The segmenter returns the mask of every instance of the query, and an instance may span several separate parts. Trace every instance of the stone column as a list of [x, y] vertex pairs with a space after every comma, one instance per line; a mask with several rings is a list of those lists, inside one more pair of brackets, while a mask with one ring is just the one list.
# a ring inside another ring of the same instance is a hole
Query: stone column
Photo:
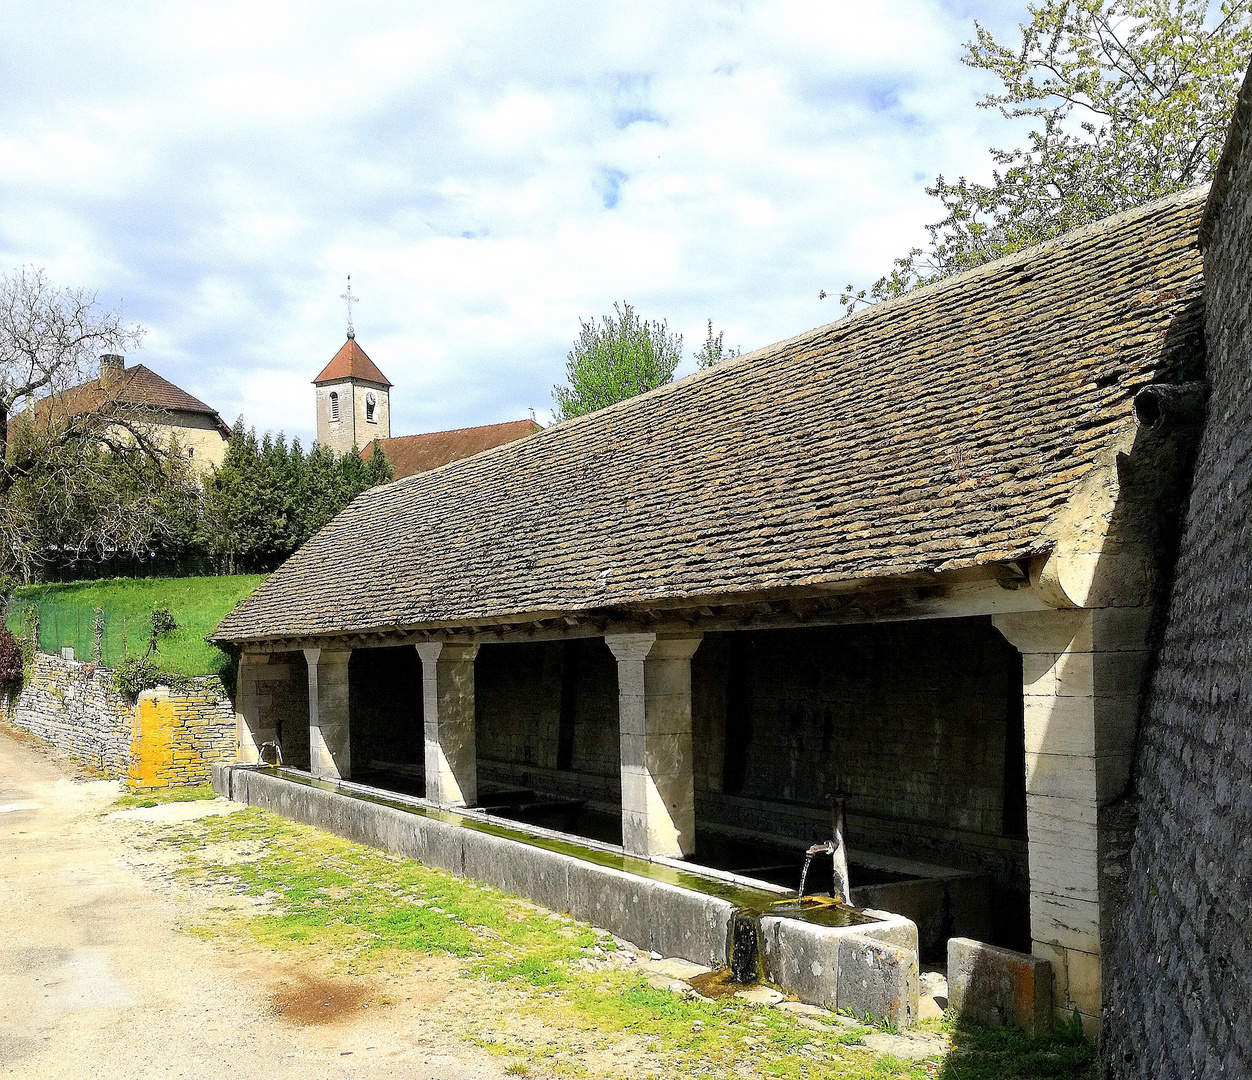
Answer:
[[1151, 611], [1146, 607], [1077, 609], [995, 615], [992, 622], [1023, 655], [1025, 759], [1033, 953], [1052, 961], [1054, 1002], [1058, 1014], [1069, 1016], [1077, 1009], [1089, 1034], [1098, 1030], [1101, 1001], [1101, 957], [1110, 915], [1112, 885], [1101, 870], [1105, 837], [1101, 829], [1102, 808], [1127, 793], [1148, 659], [1147, 640]]
[[236, 702], [237, 758], [243, 763], [256, 764], [259, 760], [259, 748], [263, 743], [277, 740], [268, 694], [261, 693], [261, 677], [267, 673], [269, 658], [268, 654], [244, 651], [240, 657], [237, 673]]
[[349, 683], [348, 666], [352, 650], [304, 649], [308, 668], [309, 706], [310, 770], [313, 776], [348, 779], [351, 775], [349, 707]]
[[690, 660], [701, 642], [700, 634], [678, 638], [659, 638], [654, 634], [615, 634], [604, 638], [618, 662], [623, 847], [632, 855], [685, 857], [695, 850], [694, 779], [692, 737]]
[[442, 807], [473, 806], [477, 801], [474, 666], [478, 645], [427, 642], [416, 645], [423, 667], [423, 704], [425, 747], [426, 798]]

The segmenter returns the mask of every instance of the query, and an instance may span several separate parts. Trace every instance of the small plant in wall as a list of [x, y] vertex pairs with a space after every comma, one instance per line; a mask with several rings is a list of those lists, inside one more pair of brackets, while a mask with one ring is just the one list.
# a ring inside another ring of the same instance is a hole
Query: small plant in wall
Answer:
[[153, 655], [159, 651], [159, 640], [177, 629], [177, 624], [167, 608], [161, 607], [153, 610], [151, 615], [148, 648], [142, 657], [129, 657], [120, 663], [114, 673], [114, 685], [127, 699], [134, 700], [145, 690], [163, 686], [180, 689], [190, 685], [191, 680], [163, 670], [153, 659]]
[[114, 687], [129, 700], [136, 700], [143, 691], [161, 686], [177, 690], [194, 686], [193, 680], [164, 670], [148, 657], [129, 657], [120, 663], [113, 674]]

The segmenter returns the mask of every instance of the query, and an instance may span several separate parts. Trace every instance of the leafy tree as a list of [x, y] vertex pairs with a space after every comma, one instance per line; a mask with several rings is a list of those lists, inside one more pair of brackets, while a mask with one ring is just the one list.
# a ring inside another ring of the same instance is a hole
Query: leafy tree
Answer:
[[682, 336], [669, 333], [667, 322], [647, 322], [638, 316], [631, 305], [623, 302], [614, 304], [614, 314], [604, 316], [598, 326], [594, 320], [582, 322], [580, 334], [567, 358], [566, 373], [569, 386], [554, 386], [553, 394], [558, 422], [574, 418], [654, 388], [671, 380], [682, 355]]
[[102, 354], [121, 352], [140, 341], [142, 329], [124, 327], [118, 314], [101, 308], [90, 293], [54, 287], [41, 271], [23, 269], [0, 277], [0, 592], [18, 578], [29, 578], [59, 560], [146, 555], [153, 541], [168, 532], [167, 513], [173, 505], [185, 505], [195, 497], [181, 454], [176, 461], [153, 427], [153, 409], [117, 398], [93, 380]]
[[867, 290], [846, 286], [839, 300], [848, 312], [1036, 244], [1068, 230], [1210, 179], [1220, 156], [1239, 84], [1252, 50], [1252, 0], [1225, 0], [1212, 13], [1210, 0], [1045, 0], [1030, 7], [1031, 20], [1022, 26], [1019, 46], [1003, 45], [977, 23], [975, 40], [967, 43], [964, 63], [996, 74], [1003, 87], [978, 103], [1011, 118], [1030, 117], [1036, 124], [1026, 149], [990, 151], [997, 167], [989, 184], [938, 177], [927, 193], [940, 200], [946, 216], [928, 227], [929, 243], [896, 260], [893, 269]]
[[731, 359], [740, 355], [740, 350], [736, 348], [728, 349], [724, 347], [724, 331], [720, 331], [714, 336], [712, 319], [707, 322], [707, 333], [706, 340], [699, 350], [694, 355], [700, 370], [706, 369], [724, 360]]
[[259, 438], [239, 420], [235, 423], [223, 462], [206, 481], [201, 536], [205, 546], [228, 572], [272, 569], [347, 506], [362, 491], [391, 479], [394, 471], [380, 448], [365, 462], [355, 449], [338, 457], [328, 448], [317, 445], [306, 455], [297, 439], [288, 444], [283, 434]]

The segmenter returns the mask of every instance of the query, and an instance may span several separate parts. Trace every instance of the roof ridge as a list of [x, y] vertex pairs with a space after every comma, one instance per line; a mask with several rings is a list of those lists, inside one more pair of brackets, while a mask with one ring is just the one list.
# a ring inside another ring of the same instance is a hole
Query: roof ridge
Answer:
[[902, 295], [879, 302], [830, 322], [766, 345], [627, 398], [543, 429], [551, 431], [578, 425], [589, 417], [602, 415], [647, 398], [664, 396], [695, 380], [721, 375], [759, 357], [808, 340], [825, 333], [836, 333], [853, 324], [923, 302], [950, 289], [958, 288], [982, 277], [989, 276], [1016, 262], [1031, 262], [1056, 250], [1118, 228], [1163, 209], [1202, 200], [1208, 193], [1210, 184], [1201, 184], [1151, 201], [1142, 205], [1107, 216], [1016, 252], [916, 288]]
[[455, 434], [461, 432], [478, 430], [491, 427], [499, 427], [530, 422], [535, 424], [543, 430], [541, 425], [527, 417], [518, 420], [497, 422], [477, 425], [468, 425], [452, 429], [443, 429], [427, 432], [422, 432], [400, 436], [390, 436], [370, 441], [393, 441], [397, 439], [409, 439], [440, 435]]

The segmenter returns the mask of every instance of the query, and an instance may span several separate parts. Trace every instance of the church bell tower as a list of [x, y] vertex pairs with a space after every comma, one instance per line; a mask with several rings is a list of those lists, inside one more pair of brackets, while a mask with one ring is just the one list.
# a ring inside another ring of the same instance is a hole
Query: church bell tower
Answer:
[[342, 297], [348, 305], [347, 340], [314, 381], [317, 413], [317, 442], [332, 449], [337, 455], [347, 452], [354, 446], [362, 450], [376, 439], [390, 438], [390, 409], [389, 392], [392, 384], [357, 343], [351, 316], [351, 305], [357, 298], [352, 295], [349, 277], [348, 289]]

